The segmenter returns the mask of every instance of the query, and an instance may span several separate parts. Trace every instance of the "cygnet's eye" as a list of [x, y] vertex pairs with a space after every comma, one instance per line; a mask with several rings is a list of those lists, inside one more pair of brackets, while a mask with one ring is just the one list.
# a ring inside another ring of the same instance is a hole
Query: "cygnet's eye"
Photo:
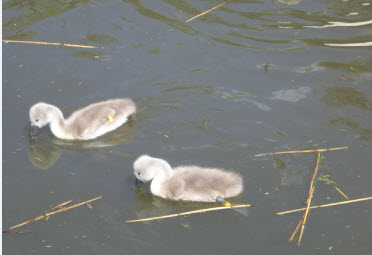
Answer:
[[36, 119], [36, 122], [38, 122], [38, 119]]
[[136, 173], [138, 174], [139, 177], [140, 175], [140, 173]]

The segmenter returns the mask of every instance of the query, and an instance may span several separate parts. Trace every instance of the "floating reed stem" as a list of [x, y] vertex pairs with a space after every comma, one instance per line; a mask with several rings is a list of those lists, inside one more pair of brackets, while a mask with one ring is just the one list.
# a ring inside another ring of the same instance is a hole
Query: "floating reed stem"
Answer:
[[67, 201], [56, 206], [49, 210], [52, 211], [53, 211], [67, 205], [68, 204], [72, 203], [72, 200], [68, 200], [70, 201]]
[[323, 149], [319, 149], [307, 150], [289, 151], [276, 152], [268, 153], [256, 154], [255, 156], [259, 157], [261, 156], [270, 155], [285, 154], [302, 153], [320, 152], [332, 151], [335, 150], [348, 149], [348, 147], [346, 146], [344, 147], [333, 148]]
[[298, 241], [297, 245], [299, 246], [301, 242], [302, 237], [306, 222], [310, 208], [310, 206], [312, 201], [313, 195], [315, 189], [314, 184], [315, 178], [317, 174], [320, 160], [320, 152], [318, 152], [317, 162], [316, 165], [312, 179], [310, 185], [309, 191], [309, 195], [307, 201], [307, 205], [306, 210], [303, 217], [301, 230]]
[[342, 192], [335, 184], [331, 183], [330, 183], [339, 193], [347, 199], [349, 199], [347, 195]]
[[228, 0], [224, 2], [206, 11], [195, 16], [191, 18], [184, 22], [186, 23], [206, 14], [213, 10], [214, 10], [222, 6], [231, 1], [232, 0]]
[[303, 221], [303, 217], [302, 217], [295, 229], [292, 234], [289, 240], [289, 242], [290, 244], [293, 240], [301, 225]]
[[246, 204], [242, 205], [236, 205], [228, 206], [218, 207], [203, 209], [196, 210], [179, 213], [161, 216], [148, 218], [138, 219], [134, 220], [130, 220], [124, 221], [127, 223], [136, 222], [140, 222], [156, 220], [161, 219], [174, 217], [192, 214], [199, 213], [204, 213], [204, 212], [220, 210], [233, 209], [239, 208], [250, 207], [250, 204]]
[[99, 46], [91, 46], [74, 44], [60, 43], [47, 42], [31, 41], [12, 40], [2, 40], [3, 42], [8, 43], [21, 43], [30, 44], [47, 45], [51, 45], [60, 46], [71, 47], [88, 48], [98, 49], [102, 49], [105, 47]]
[[[332, 203], [320, 205], [312, 206], [311, 205], [310, 209], [328, 207], [340, 205], [352, 203], [365, 201], [370, 200], [372, 199], [372, 197], [365, 197], [363, 198], [356, 199], [343, 201]], [[275, 213], [278, 215], [283, 215], [292, 213], [306, 210], [306, 208], [300, 208], [298, 209], [297, 209], [286, 211]]]
[[349, 199], [347, 195], [342, 192], [334, 183], [334, 182], [328, 179], [326, 175], [322, 175], [319, 177], [323, 178], [319, 180], [324, 181], [328, 182], [327, 183], [327, 184], [331, 184], [339, 193], [347, 199]]
[[103, 197], [101, 196], [100, 196], [93, 199], [77, 204], [64, 208], [60, 209], [56, 211], [51, 212], [43, 214], [37, 217], [27, 221], [11, 227], [10, 226], [9, 230], [25, 225], [38, 220], [42, 219], [51, 215], [55, 214], [72, 209], [73, 208], [86, 204], [99, 199]]

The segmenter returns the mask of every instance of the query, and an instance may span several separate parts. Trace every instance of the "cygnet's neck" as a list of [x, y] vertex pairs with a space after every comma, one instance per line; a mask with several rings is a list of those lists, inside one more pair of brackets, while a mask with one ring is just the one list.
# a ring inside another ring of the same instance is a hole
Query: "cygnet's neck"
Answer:
[[53, 134], [57, 137], [61, 139], [73, 139], [68, 134], [67, 132], [65, 120], [63, 114], [60, 109], [52, 105], [49, 105], [48, 110], [48, 117], [50, 121], [50, 128]]
[[156, 163], [160, 166], [158, 166], [157, 172], [153, 179], [151, 183], [151, 190], [154, 195], [160, 195], [163, 185], [163, 183], [169, 179], [173, 176], [173, 171], [171, 167], [166, 161], [161, 159], [157, 159], [159, 162]]

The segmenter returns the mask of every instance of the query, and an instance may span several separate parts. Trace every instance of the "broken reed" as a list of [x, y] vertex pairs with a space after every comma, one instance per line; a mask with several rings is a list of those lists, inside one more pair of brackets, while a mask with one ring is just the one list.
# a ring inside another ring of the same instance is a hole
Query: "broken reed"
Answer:
[[49, 42], [31, 41], [13, 40], [2, 40], [2, 42], [9, 43], [20, 43], [29, 44], [46, 45], [63, 46], [68, 47], [72, 47], [87, 48], [98, 49], [102, 49], [105, 47], [101, 46], [91, 46], [74, 44], [60, 43]]
[[203, 213], [211, 211], [221, 210], [232, 209], [241, 208], [250, 207], [250, 204], [244, 204], [242, 205], [233, 205], [229, 206], [217, 207], [202, 209], [190, 211], [179, 213], [161, 216], [153, 217], [149, 218], [145, 218], [133, 220], [128, 220], [124, 222], [128, 223], [135, 222], [140, 222], [156, 220], [161, 219], [174, 217], [181, 216], [198, 213]]
[[[370, 200], [372, 200], [372, 195], [371, 197], [367, 197], [350, 200], [343, 201], [332, 203], [320, 205], [312, 206], [311, 205], [310, 209], [321, 208], [334, 206], [347, 204], [352, 203], [365, 201]], [[285, 211], [279, 212], [275, 214], [277, 215], [283, 215], [292, 213], [306, 210], [306, 208], [298, 208], [300, 209], [296, 209]]]
[[302, 153], [320, 152], [332, 151], [335, 150], [348, 149], [348, 147], [346, 146], [344, 147], [331, 148], [325, 149], [318, 149], [306, 150], [288, 151], [274, 152], [268, 153], [256, 154], [255, 156], [257, 157], [269, 155], [287, 154]]
[[186, 23], [206, 14], [222, 6], [231, 1], [232, 0], [228, 0], [224, 2], [206, 11], [195, 16], [191, 18], [184, 22]]
[[320, 181], [323, 181], [327, 183], [327, 184], [331, 184], [341, 195], [347, 199], [349, 199], [347, 195], [342, 192], [335, 184], [335, 182], [329, 179], [328, 178], [326, 175], [320, 175], [321, 176], [317, 179]]
[[[14, 226], [10, 227], [9, 230], [25, 225], [38, 220], [42, 219], [51, 215], [53, 215], [61, 212], [66, 211], [79, 206], [86, 204], [99, 199], [103, 197], [101, 196], [100, 196], [93, 199], [83, 202], [70, 206], [65, 208], [59, 209], [59, 210], [46, 213], [43, 214], [30, 220], [24, 222]], [[67, 203], [66, 201], [65, 203]]]
[[299, 246], [301, 242], [308, 215], [314, 192], [315, 189], [314, 184], [315, 179], [318, 171], [320, 159], [320, 152], [318, 152], [317, 161], [316, 165], [312, 179], [310, 183], [309, 193], [307, 201], [307, 205], [306, 210], [303, 216], [299, 221], [303, 223], [299, 223], [294, 231], [291, 236], [289, 240], [289, 242], [292, 242], [295, 236], [299, 229], [300, 224], [301, 225], [301, 229], [299, 237], [297, 244]]

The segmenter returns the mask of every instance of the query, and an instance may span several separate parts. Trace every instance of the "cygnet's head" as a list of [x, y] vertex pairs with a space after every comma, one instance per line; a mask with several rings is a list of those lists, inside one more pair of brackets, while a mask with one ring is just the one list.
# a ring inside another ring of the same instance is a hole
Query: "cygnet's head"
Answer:
[[47, 113], [50, 107], [48, 104], [40, 102], [32, 106], [30, 109], [29, 115], [31, 123], [30, 135], [31, 137], [35, 135], [37, 133], [38, 129], [46, 125], [50, 122], [50, 119]]
[[169, 164], [165, 161], [161, 159], [157, 158], [153, 158], [147, 155], [142, 155], [133, 163], [134, 173], [136, 180], [135, 189], [138, 189], [142, 184], [142, 183], [151, 181], [159, 172], [166, 171], [170, 168]]

